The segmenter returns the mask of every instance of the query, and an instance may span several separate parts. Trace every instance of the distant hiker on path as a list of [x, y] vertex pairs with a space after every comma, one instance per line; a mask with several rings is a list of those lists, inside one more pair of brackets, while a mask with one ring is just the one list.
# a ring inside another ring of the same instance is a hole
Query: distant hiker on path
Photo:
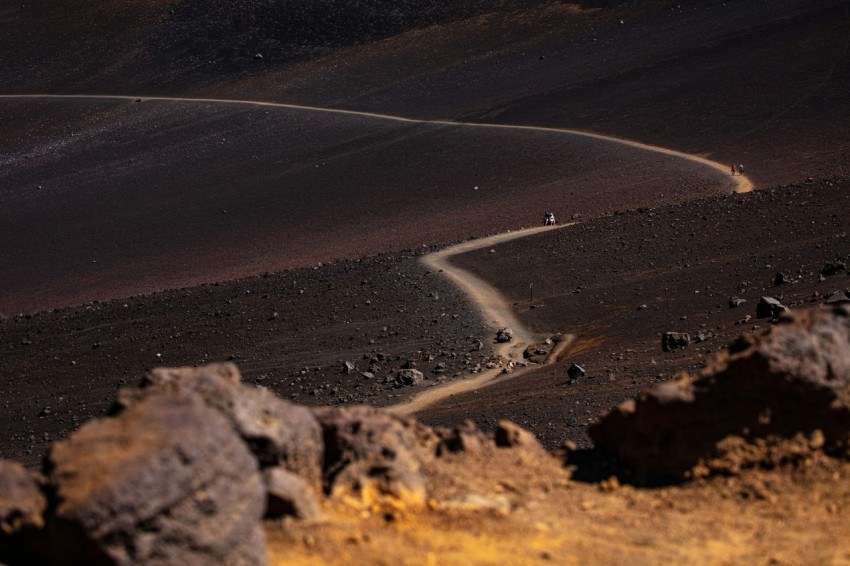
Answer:
[[732, 176], [735, 176], [736, 174], [737, 168], [735, 164], [732, 164], [731, 167], [731, 172]]
[[544, 223], [543, 221], [544, 226], [555, 225], [555, 217], [553, 212], [546, 212], [544, 216]]
[[743, 164], [739, 164], [738, 167], [738, 171], [740, 175], [744, 175], [744, 168]]

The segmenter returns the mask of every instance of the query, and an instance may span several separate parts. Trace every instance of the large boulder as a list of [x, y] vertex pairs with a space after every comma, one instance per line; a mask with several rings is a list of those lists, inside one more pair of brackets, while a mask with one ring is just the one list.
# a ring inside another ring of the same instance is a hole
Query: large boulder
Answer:
[[152, 394], [114, 417], [90, 422], [66, 440], [54, 444], [46, 460], [49, 487], [56, 504], [48, 523], [49, 536], [44, 551], [55, 554], [40, 562], [50, 563], [111, 564], [195, 564], [200, 565], [265, 564], [265, 536], [261, 521], [265, 505], [265, 489], [254, 457], [223, 415], [210, 407], [197, 395], [186, 392]]
[[817, 437], [825, 450], [847, 455], [850, 436], [850, 307], [844, 306], [831, 311], [809, 311], [781, 321], [762, 335], [742, 339], [710, 364], [700, 375], [661, 385], [624, 404], [604, 417], [589, 433], [596, 447], [614, 453], [641, 474], [679, 479], [690, 477], [695, 466], [720, 455], [728, 438], [739, 438], [748, 443], [758, 443], [768, 439], [790, 439], [801, 435]]
[[282, 400], [269, 391], [242, 384], [239, 371], [234, 364], [212, 364], [197, 368], [161, 368], [153, 370], [141, 383], [140, 389], [126, 389], [119, 393], [118, 407], [129, 407], [152, 394], [186, 392], [197, 394], [210, 406], [224, 415], [252, 450], [261, 467], [282, 467], [302, 477], [316, 490], [321, 488], [321, 466], [323, 452], [320, 426], [309, 409]]
[[314, 409], [315, 414], [322, 427], [325, 446], [325, 467], [324, 472], [325, 492], [336, 497], [352, 495], [367, 501], [387, 495], [414, 503], [423, 503], [425, 499], [425, 480], [421, 472], [421, 463], [432, 456], [431, 447], [436, 443], [432, 430], [411, 419], [366, 406], [332, 407]]

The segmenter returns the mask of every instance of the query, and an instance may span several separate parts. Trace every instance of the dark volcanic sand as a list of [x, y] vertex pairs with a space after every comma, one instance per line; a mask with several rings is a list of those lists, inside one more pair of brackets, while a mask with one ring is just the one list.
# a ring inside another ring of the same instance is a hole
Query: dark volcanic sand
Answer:
[[[0, 386], [0, 458], [14, 458], [35, 466], [51, 441], [66, 435], [91, 417], [104, 413], [114, 398], [116, 389], [137, 380], [153, 367], [194, 365], [231, 359], [240, 366], [245, 379], [302, 404], [319, 405], [343, 403], [389, 404], [415, 392], [417, 388], [396, 389], [394, 380], [398, 369], [409, 362], [424, 373], [428, 383], [436, 383], [489, 361], [490, 347], [476, 348], [477, 339], [487, 341], [481, 321], [456, 290], [436, 274], [430, 274], [418, 264], [419, 251], [394, 254], [173, 291], [13, 318], [0, 323], [0, 349], [3, 361], [3, 380]], [[349, 375], [342, 372], [343, 361], [351, 361], [358, 369]], [[361, 375], [371, 370], [373, 378]]]
[[8, 135], [0, 142], [0, 249], [4, 249], [0, 297], [0, 311], [13, 314], [212, 281], [482, 235], [535, 223], [548, 208], [563, 216], [578, 213], [588, 217], [674, 198], [678, 200], [730, 191], [729, 176], [682, 159], [612, 143], [560, 133], [407, 123], [321, 112], [203, 103], [0, 100], [0, 111]]

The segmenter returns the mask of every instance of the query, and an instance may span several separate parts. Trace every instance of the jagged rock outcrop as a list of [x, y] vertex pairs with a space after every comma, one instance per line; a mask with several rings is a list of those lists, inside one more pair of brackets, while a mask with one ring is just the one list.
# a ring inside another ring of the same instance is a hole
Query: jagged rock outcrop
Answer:
[[850, 438], [850, 307], [844, 306], [828, 311], [808, 311], [782, 320], [762, 335], [742, 339], [710, 364], [700, 375], [661, 385], [624, 404], [590, 428], [589, 433], [596, 446], [615, 454], [641, 474], [683, 479], [690, 476], [695, 466], [721, 454], [725, 438], [739, 437], [748, 442], [774, 438], [793, 438], [801, 433], [808, 437], [822, 435], [824, 441], [816, 442], [829, 452], [847, 454]]

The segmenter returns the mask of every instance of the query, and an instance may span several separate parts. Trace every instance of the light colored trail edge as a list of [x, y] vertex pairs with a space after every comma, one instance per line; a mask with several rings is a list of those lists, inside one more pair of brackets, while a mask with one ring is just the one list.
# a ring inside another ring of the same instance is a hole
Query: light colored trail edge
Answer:
[[[522, 352], [527, 345], [542, 341], [546, 336], [536, 335], [522, 325], [501, 293], [485, 281], [464, 270], [453, 266], [449, 261], [452, 256], [565, 226], [536, 227], [469, 241], [432, 253], [422, 258], [422, 263], [433, 271], [442, 273], [466, 293], [472, 302], [478, 306], [490, 330], [507, 327], [513, 331], [514, 341], [496, 345], [494, 349], [501, 361], [499, 366], [482, 372], [471, 378], [454, 381], [424, 390], [408, 401], [385, 408], [401, 414], [413, 414], [452, 396], [518, 377], [541, 366], [535, 366], [509, 371], [513, 361], [522, 359]], [[596, 139], [672, 156], [698, 163], [729, 175], [727, 166], [704, 158], [670, 149], [615, 137], [564, 128], [416, 119], [377, 113], [272, 102], [207, 98], [167, 97], [162, 96], [22, 94], [18, 95], [0, 95], [0, 99], [45, 99], [120, 100], [133, 102], [158, 101], [182, 103], [200, 103], [265, 107], [345, 115], [414, 124], [428, 124], [458, 127], [547, 132]], [[575, 338], [571, 335], [561, 337], [549, 356], [545, 364], [554, 363]], [[754, 187], [745, 175], [733, 176], [736, 187], [735, 192], [742, 193], [752, 191]]]

